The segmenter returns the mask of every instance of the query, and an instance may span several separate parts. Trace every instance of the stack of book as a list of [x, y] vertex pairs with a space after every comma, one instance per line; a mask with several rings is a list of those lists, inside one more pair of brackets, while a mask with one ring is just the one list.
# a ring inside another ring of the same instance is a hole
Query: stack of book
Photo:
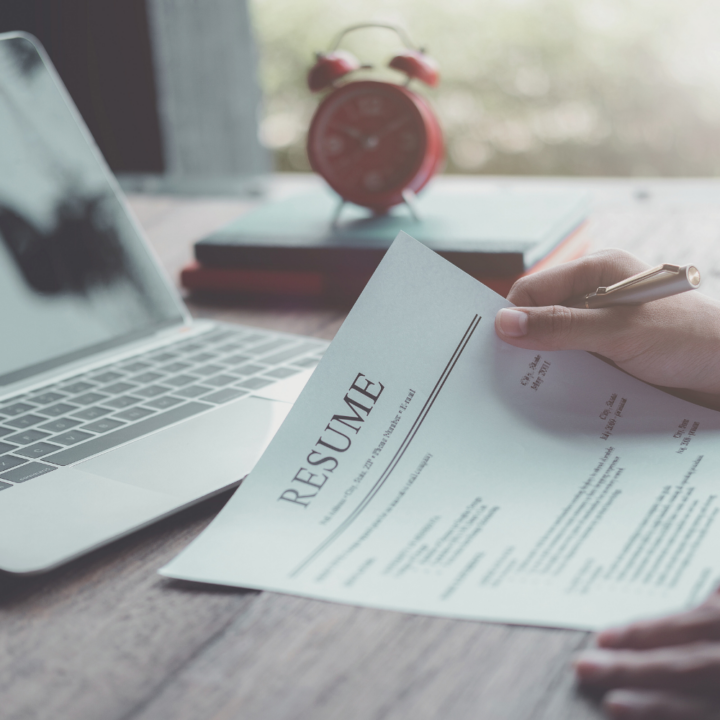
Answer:
[[437, 185], [428, 189], [418, 201], [419, 218], [414, 218], [407, 207], [399, 206], [386, 216], [372, 216], [364, 209], [347, 205], [336, 222], [332, 221], [339, 200], [328, 191], [320, 190], [264, 204], [195, 244], [195, 261], [182, 269], [181, 284], [192, 293], [228, 294], [243, 297], [294, 297], [345, 303], [356, 300], [399, 230], [406, 232], [497, 292], [505, 296], [514, 282], [522, 276], [584, 255], [589, 244], [584, 228], [590, 200], [585, 193], [563, 190], [456, 190]]

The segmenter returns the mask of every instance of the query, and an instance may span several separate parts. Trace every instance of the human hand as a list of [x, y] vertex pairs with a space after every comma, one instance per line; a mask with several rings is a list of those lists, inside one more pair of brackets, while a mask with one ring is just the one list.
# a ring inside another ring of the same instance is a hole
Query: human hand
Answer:
[[575, 665], [578, 678], [583, 685], [609, 691], [604, 698], [605, 709], [611, 717], [626, 720], [718, 720], [720, 716], [720, 592], [715, 592], [706, 602], [692, 610], [661, 619], [634, 623], [626, 627], [608, 630], [599, 634], [597, 641], [600, 649], [586, 651], [577, 658]]
[[613, 361], [617, 366], [645, 382], [671, 388], [687, 388], [700, 394], [688, 397], [716, 406], [720, 400], [720, 303], [695, 291], [636, 306], [619, 306], [592, 310], [567, 308], [558, 304], [576, 296], [589, 293], [601, 286], [608, 286], [647, 269], [647, 265], [625, 251], [606, 250], [523, 278], [515, 283], [507, 298], [518, 308], [500, 310], [495, 321], [496, 332], [501, 339], [518, 347], [536, 350], [578, 349], [597, 353]]

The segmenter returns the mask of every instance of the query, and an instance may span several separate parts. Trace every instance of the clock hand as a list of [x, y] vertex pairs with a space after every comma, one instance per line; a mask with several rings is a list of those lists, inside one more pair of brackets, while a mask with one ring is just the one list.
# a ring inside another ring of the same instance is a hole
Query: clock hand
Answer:
[[[377, 134], [365, 135], [355, 128], [345, 125], [338, 125], [334, 127], [352, 138], [357, 140], [364, 150], [373, 150], [377, 147], [380, 138]], [[393, 128], [392, 127], [387, 131], [391, 132]]]
[[381, 129], [371, 137], [375, 138], [375, 145], [384, 137], [394, 132], [402, 127], [409, 121], [408, 117], [398, 119], [389, 125]]
[[335, 127], [352, 138], [357, 140], [363, 145], [366, 141], [366, 136], [358, 130], [351, 126], [343, 125], [339, 125]]

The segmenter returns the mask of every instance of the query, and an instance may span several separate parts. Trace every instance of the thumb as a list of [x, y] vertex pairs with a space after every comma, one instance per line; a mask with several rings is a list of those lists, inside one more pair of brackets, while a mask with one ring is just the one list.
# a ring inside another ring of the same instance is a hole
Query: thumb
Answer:
[[499, 311], [495, 320], [496, 333], [504, 341], [520, 348], [550, 351], [568, 349], [574, 349], [600, 353], [607, 355], [618, 327], [622, 326], [615, 315], [620, 308], [595, 309], [591, 310], [569, 308], [558, 305], [521, 308], [504, 308]]

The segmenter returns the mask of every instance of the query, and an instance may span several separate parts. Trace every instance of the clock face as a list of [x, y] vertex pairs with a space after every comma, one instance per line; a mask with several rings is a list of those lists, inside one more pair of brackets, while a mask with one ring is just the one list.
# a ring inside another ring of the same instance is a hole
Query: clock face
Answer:
[[347, 84], [329, 94], [318, 108], [312, 122], [308, 138], [308, 152], [312, 166], [346, 200], [381, 211], [402, 201], [402, 191], [407, 188], [417, 191], [425, 184], [434, 171], [442, 155], [442, 145], [438, 123], [423, 100], [401, 86], [373, 81], [361, 81]]

